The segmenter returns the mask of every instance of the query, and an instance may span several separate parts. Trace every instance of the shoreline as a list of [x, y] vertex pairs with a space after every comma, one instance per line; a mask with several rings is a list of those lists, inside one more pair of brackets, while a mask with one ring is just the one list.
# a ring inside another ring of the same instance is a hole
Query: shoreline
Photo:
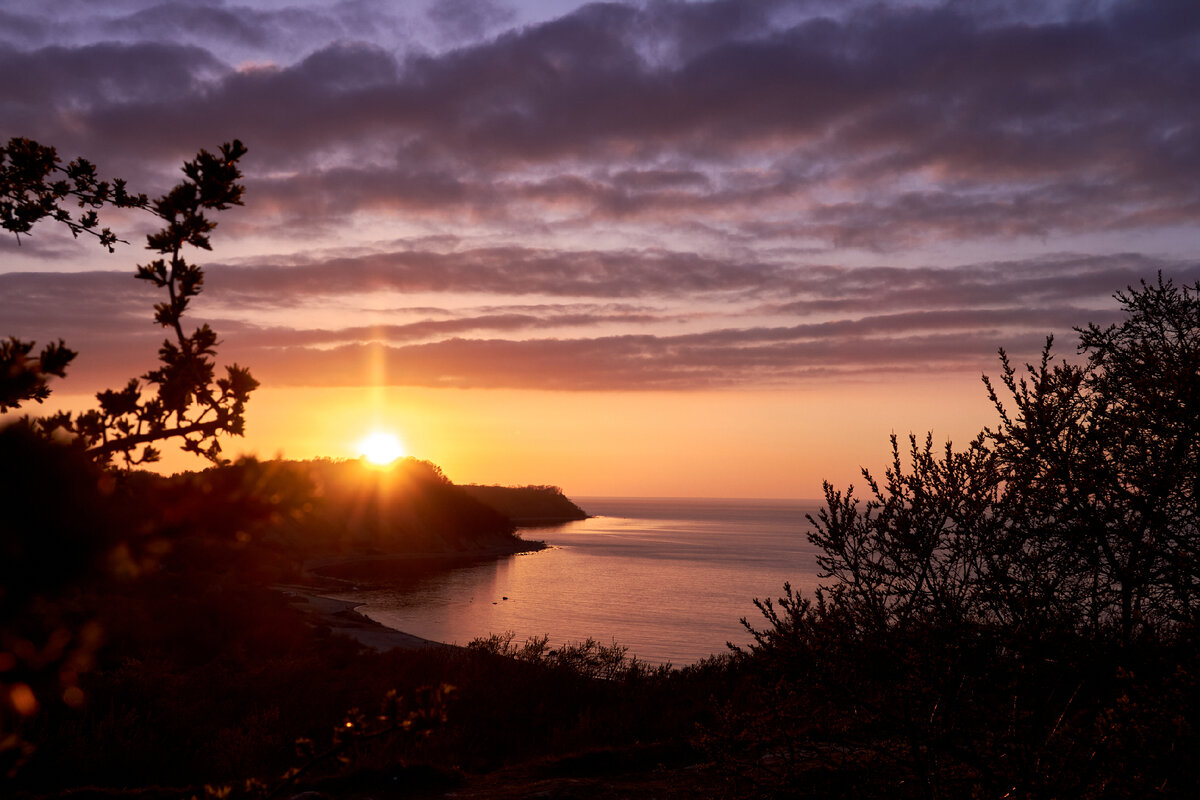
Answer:
[[331, 598], [326, 594], [373, 582], [369, 576], [359, 574], [360, 581], [327, 574], [323, 570], [369, 571], [369, 567], [398, 568], [421, 571], [451, 567], [456, 564], [492, 559], [545, 549], [545, 542], [534, 540], [521, 540], [517, 547], [506, 546], [485, 548], [471, 552], [343, 555], [311, 558], [303, 566], [303, 583], [279, 584], [271, 587], [286, 597], [291, 606], [306, 616], [318, 636], [322, 630], [352, 638], [363, 646], [378, 652], [432, 648], [448, 648], [460, 646], [428, 639], [391, 628], [368, 617], [358, 610], [367, 604]]
[[357, 610], [365, 604], [330, 598], [319, 593], [327, 590], [311, 586], [291, 584], [280, 584], [272, 588], [284, 595], [290, 605], [306, 616], [316, 632], [326, 628], [330, 635], [341, 635], [353, 639], [363, 646], [380, 653], [398, 649], [408, 651], [430, 648], [447, 648], [456, 646], [424, 638], [390, 628], [369, 618]]

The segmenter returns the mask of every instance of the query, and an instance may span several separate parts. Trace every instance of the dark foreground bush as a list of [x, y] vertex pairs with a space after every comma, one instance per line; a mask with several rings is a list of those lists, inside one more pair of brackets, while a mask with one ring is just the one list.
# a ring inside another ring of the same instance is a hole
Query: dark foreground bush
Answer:
[[1200, 588], [1200, 284], [1181, 288], [1161, 279], [1117, 295], [1127, 315], [1119, 325], [1079, 329], [1082, 364], [1059, 361], [1047, 343], [1040, 362], [1018, 371], [1001, 351], [1002, 374], [997, 386], [984, 378], [999, 420], [961, 452], [910, 436], [907, 463], [894, 436], [892, 463], [880, 480], [865, 470], [866, 501], [827, 485], [825, 505], [811, 523], [826, 586], [811, 599], [792, 595], [760, 605], [766, 624], [745, 659], [754, 683], [729, 709], [727, 730], [711, 739], [735, 783], [749, 794], [810, 796], [814, 771], [835, 776], [829, 787], [845, 795], [878, 792], [886, 775], [889, 797], [1193, 797], [1200, 788], [1197, 692]]
[[[171, 786], [190, 791], [207, 784], [245, 788], [245, 779], [256, 779], [250, 797], [279, 784], [293, 770], [298, 786], [348, 779], [354, 775], [424, 775], [425, 782], [490, 771], [529, 759], [661, 741], [686, 743], [699, 722], [709, 720], [712, 687], [724, 682], [717, 669], [695, 680], [602, 655], [589, 643], [561, 648], [564, 658], [515, 658], [482, 648], [443, 648], [375, 654], [339, 637], [318, 638], [283, 600], [270, 590], [223, 587], [172, 608], [156, 621], [154, 613], [138, 613], [141, 638], [122, 637], [123, 654], [113, 653], [83, 681], [88, 698], [85, 708], [42, 714], [25, 732], [37, 750], [9, 787], [45, 796], [82, 786], [117, 787]], [[150, 598], [129, 595], [120, 605], [127, 608]], [[194, 647], [188, 634], [204, 639], [207, 649]], [[156, 595], [160, 608], [174, 603]]]

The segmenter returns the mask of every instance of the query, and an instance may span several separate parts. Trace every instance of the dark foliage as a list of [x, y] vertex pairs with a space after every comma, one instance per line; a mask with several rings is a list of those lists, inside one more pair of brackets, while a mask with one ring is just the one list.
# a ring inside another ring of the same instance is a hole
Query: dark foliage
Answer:
[[[206, 324], [187, 335], [180, 321], [189, 303], [201, 290], [204, 273], [181, 256], [185, 245], [206, 249], [215, 224], [204, 214], [240, 204], [242, 192], [237, 161], [247, 152], [239, 141], [222, 146], [219, 156], [203, 151], [184, 165], [185, 180], [156, 201], [128, 193], [123, 181], [101, 182], [93, 165], [79, 158], [64, 167], [54, 149], [25, 139], [13, 139], [0, 150], [0, 225], [19, 239], [45, 218], [65, 225], [73, 235], [92, 234], [111, 252], [120, 239], [107, 228], [100, 229], [98, 211], [106, 206], [145, 209], [163, 220], [166, 227], [148, 237], [148, 247], [165, 257], [137, 269], [136, 277], [165, 290], [168, 299], [155, 307], [155, 322], [173, 331], [160, 350], [161, 366], [119, 390], [98, 393], [99, 409], [76, 415], [66, 412], [13, 422], [0, 431], [0, 658], [0, 767], [9, 773], [28, 757], [32, 745], [23, 733], [39, 712], [50, 713], [57, 703], [79, 708], [87, 698], [78, 678], [90, 668], [105, 628], [95, 617], [95, 587], [153, 572], [164, 567], [162, 556], [188, 540], [172, 536], [171, 514], [179, 514], [179, 506], [164, 505], [151, 478], [102, 472], [95, 467], [119, 458], [127, 467], [159, 458], [153, 443], [176, 436], [186, 449], [220, 464], [219, 433], [242, 434], [245, 402], [257, 384], [247, 371], [234, 365], [218, 380], [213, 371], [216, 335]], [[48, 379], [63, 376], [75, 353], [60, 340], [35, 353], [35, 343], [12, 338], [0, 344], [0, 413], [32, 400], [41, 404], [50, 393]], [[260, 520], [254, 498], [275, 496], [252, 491], [222, 493], [244, 526]]]
[[[48, 219], [65, 225], [76, 238], [82, 233], [95, 236], [101, 245], [112, 252], [119, 239], [109, 228], [100, 229], [98, 210], [108, 205], [119, 208], [146, 208], [149, 200], [143, 195], [129, 194], [123, 181], [106, 182], [99, 179], [94, 165], [81, 157], [64, 166], [55, 149], [27, 139], [13, 138], [4, 146], [0, 146], [0, 228], [13, 234], [20, 241], [21, 236], [28, 235], [36, 223]], [[34, 353], [35, 343], [14, 338], [0, 343], [0, 413], [19, 407], [26, 401], [43, 402], [50, 392], [48, 381], [52, 376], [63, 377], [67, 367], [77, 354], [61, 340], [44, 346], [39, 353]], [[69, 208], [72, 204], [81, 211], [74, 212]]]
[[1001, 351], [1005, 400], [986, 382], [1001, 421], [961, 452], [910, 439], [907, 469], [893, 437], [893, 462], [880, 482], [867, 472], [868, 501], [826, 485], [826, 505], [812, 522], [826, 586], [810, 599], [792, 594], [759, 604], [767, 624], [747, 655], [756, 688], [730, 709], [732, 735], [714, 737], [714, 748], [726, 754], [733, 785], [748, 795], [807, 796], [818, 774], [830, 794], [881, 793], [885, 774], [890, 796], [1124, 797], [1193, 795], [1199, 786], [1197, 716], [1196, 582], [1200, 579], [1197, 491], [1200, 480], [1200, 286], [1179, 288], [1163, 279], [1117, 295], [1128, 316], [1119, 326], [1079, 329], [1082, 365], [1059, 362], [1047, 346], [1039, 363], [1018, 372]]
[[[689, 676], [646, 668], [589, 643], [565, 648], [567, 658], [557, 659], [542, 651], [537, 657], [513, 658], [484, 646], [372, 653], [343, 638], [316, 636], [277, 593], [224, 580], [172, 590], [170, 581], [130, 584], [125, 595], [107, 597], [106, 625], [126, 620], [83, 683], [89, 700], [79, 711], [61, 707], [39, 717], [27, 734], [38, 748], [9, 789], [52, 797], [73, 787], [174, 786], [182, 797], [206, 784], [234, 787], [236, 796], [262, 796], [295, 777], [295, 788], [345, 788], [357, 783], [398, 796], [433, 785], [446, 788], [468, 776], [521, 762], [660, 741], [686, 742], [699, 721], [711, 721], [709, 701], [729, 680], [722, 667], [695, 668]], [[349, 730], [364, 730], [362, 737], [347, 738]], [[602, 663], [605, 679], [592, 668]], [[245, 778], [257, 781], [246, 791]]]
[[[80, 158], [63, 167], [54, 149], [26, 139], [13, 139], [0, 152], [0, 225], [18, 237], [29, 234], [35, 223], [47, 218], [66, 225], [74, 235], [92, 233], [111, 251], [119, 239], [107, 228], [99, 230], [98, 210], [106, 205], [144, 209], [161, 219], [166, 226], [147, 237], [147, 248], [163, 257], [138, 267], [135, 277], [166, 291], [167, 299], [154, 307], [154, 321], [171, 332], [158, 353], [162, 365], [116, 389], [97, 393], [99, 408], [76, 415], [62, 412], [31, 421], [33, 428], [48, 436], [66, 434], [101, 464], [118, 458], [126, 466], [156, 461], [160, 455], [153, 443], [177, 437], [185, 450], [221, 464], [219, 434], [242, 435], [244, 427], [244, 406], [257, 383], [247, 370], [235, 364], [226, 368], [226, 377], [216, 378], [214, 361], [217, 334], [206, 324], [187, 334], [181, 320], [191, 300], [202, 291], [203, 271], [183, 258], [184, 247], [210, 249], [209, 233], [217, 226], [205, 214], [241, 204], [243, 190], [238, 162], [247, 151], [240, 141], [224, 144], [217, 155], [204, 150], [182, 167], [186, 179], [155, 201], [128, 193], [122, 181], [102, 182], [92, 164]], [[29, 400], [41, 403], [50, 395], [49, 378], [62, 377], [75, 354], [62, 340], [45, 346], [35, 355], [35, 343], [12, 338], [0, 345], [0, 412], [16, 409]], [[72, 202], [85, 211], [74, 216], [68, 207]]]
[[[207, 620], [210, 628], [145, 624], [148, 612], [162, 614], [203, 601], [213, 589], [247, 587], [247, 581], [264, 575], [259, 560], [245, 557], [249, 543], [284, 509], [294, 507], [293, 498], [262, 490], [264, 485], [193, 486], [192, 503], [179, 503], [169, 490], [170, 480], [143, 473], [121, 473], [102, 470], [78, 448], [47, 440], [20, 423], [0, 430], [0, 634], [0, 766], [10, 773], [33, 752], [32, 733], [57, 716], [84, 708], [91, 700], [86, 681], [106, 642], [110, 652], [143, 653], [123, 648], [128, 641], [154, 646], [159, 635], [175, 640], [177, 653], [194, 652], [221, 639], [220, 620], [197, 613], [195, 620]], [[238, 525], [217, 530], [204, 526], [223, 514]], [[204, 514], [190, 513], [203, 502]]]
[[91, 666], [101, 634], [81, 596], [103, 573], [102, 556], [120, 532], [121, 515], [113, 499], [113, 481], [75, 450], [49, 444], [21, 425], [0, 429], [0, 777], [14, 770], [31, 754], [29, 742], [19, 734], [24, 721], [46, 707], [61, 703], [78, 708], [84, 700], [77, 677]]
[[[143, 208], [149, 204], [145, 195], [128, 193], [124, 180], [118, 179], [110, 183], [99, 179], [95, 165], [80, 157], [63, 166], [55, 149], [24, 138], [12, 138], [0, 151], [0, 228], [13, 234], [17, 239], [30, 233], [34, 225], [44, 219], [50, 219], [66, 226], [76, 238], [82, 233], [95, 236], [101, 245], [112, 252], [116, 243], [122, 241], [108, 228], [99, 229], [98, 210], [107, 205], [119, 208]], [[72, 213], [68, 204], [73, 204], [82, 211]]]

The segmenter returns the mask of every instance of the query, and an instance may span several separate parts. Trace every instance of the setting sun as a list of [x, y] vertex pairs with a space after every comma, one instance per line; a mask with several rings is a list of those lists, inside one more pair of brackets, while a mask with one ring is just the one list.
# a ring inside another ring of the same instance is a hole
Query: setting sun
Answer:
[[363, 439], [359, 444], [359, 452], [370, 462], [377, 465], [387, 465], [406, 454], [404, 446], [394, 434], [387, 432], [374, 432]]

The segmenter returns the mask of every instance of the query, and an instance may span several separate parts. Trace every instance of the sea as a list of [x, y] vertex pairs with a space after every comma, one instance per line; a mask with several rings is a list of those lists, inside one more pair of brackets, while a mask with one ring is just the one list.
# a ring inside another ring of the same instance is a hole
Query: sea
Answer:
[[745, 647], [753, 638], [740, 621], [744, 617], [757, 628], [765, 627], [754, 598], [779, 598], [785, 582], [808, 593], [818, 586], [817, 550], [808, 542], [806, 514], [815, 514], [819, 502], [800, 500], [584, 497], [572, 499], [592, 517], [558, 526], [521, 529], [523, 538], [546, 541], [545, 550], [472, 563], [387, 586], [357, 589], [331, 596], [361, 604], [358, 611], [385, 626], [436, 641], [462, 645], [489, 634], [512, 632], [518, 644], [533, 636], [549, 636], [551, 647], [593, 639], [605, 645], [619, 644], [643, 662], [681, 666], [727, 651], [729, 643]]

